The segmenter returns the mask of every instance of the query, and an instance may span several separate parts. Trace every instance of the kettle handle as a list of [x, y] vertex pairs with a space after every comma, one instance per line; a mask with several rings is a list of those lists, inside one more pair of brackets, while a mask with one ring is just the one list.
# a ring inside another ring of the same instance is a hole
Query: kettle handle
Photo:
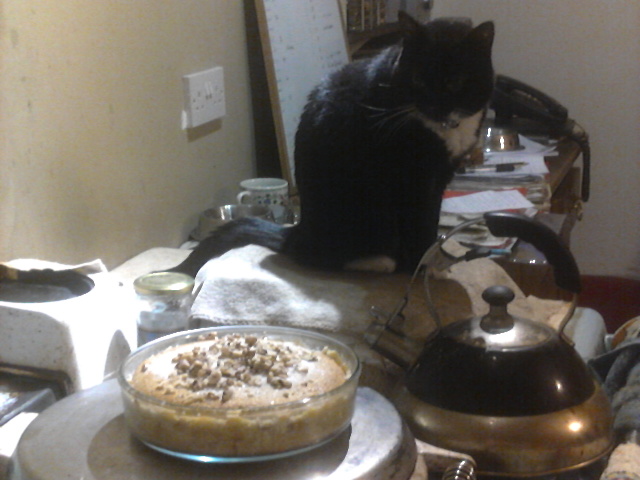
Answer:
[[[466, 221], [455, 227], [432, 244], [423, 255], [409, 282], [404, 296], [389, 315], [382, 314], [372, 306], [372, 312], [377, 319], [386, 318], [384, 323], [374, 322], [365, 333], [366, 340], [374, 349], [386, 356], [391, 354], [396, 362], [404, 367], [411, 366], [417, 357], [416, 346], [409, 338], [398, 333], [396, 322], [403, 320], [402, 312], [409, 300], [411, 286], [421, 272], [430, 266], [442, 271], [459, 262], [492, 255], [495, 251], [490, 248], [481, 247], [470, 250], [462, 256], [457, 257], [446, 252], [442, 247], [444, 243], [458, 232], [484, 221], [491, 233], [497, 237], [516, 237], [531, 244], [544, 254], [547, 260], [554, 270], [554, 277], [557, 286], [574, 294], [571, 304], [559, 326], [558, 331], [561, 335], [574, 312], [577, 304], [577, 297], [580, 290], [580, 275], [575, 259], [568, 248], [554, 231], [545, 225], [522, 214], [509, 212], [487, 212], [483, 216]], [[436, 332], [442, 329], [442, 323], [438, 312], [432, 299], [427, 274], [424, 278], [427, 308], [437, 326]]]
[[557, 234], [549, 227], [525, 215], [509, 212], [490, 212], [484, 214], [484, 220], [491, 233], [498, 237], [516, 237], [531, 244], [542, 253], [553, 268], [555, 281], [557, 286], [577, 295], [581, 289], [580, 274], [575, 260], [569, 249]]

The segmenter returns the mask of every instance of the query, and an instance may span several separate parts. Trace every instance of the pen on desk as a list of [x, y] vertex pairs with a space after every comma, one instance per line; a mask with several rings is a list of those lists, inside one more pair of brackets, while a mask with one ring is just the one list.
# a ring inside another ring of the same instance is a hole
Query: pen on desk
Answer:
[[489, 165], [484, 165], [465, 167], [461, 167], [456, 170], [456, 173], [461, 174], [471, 173], [490, 172], [513, 172], [518, 167], [526, 165], [526, 162], [512, 162], [510, 163], [497, 164]]

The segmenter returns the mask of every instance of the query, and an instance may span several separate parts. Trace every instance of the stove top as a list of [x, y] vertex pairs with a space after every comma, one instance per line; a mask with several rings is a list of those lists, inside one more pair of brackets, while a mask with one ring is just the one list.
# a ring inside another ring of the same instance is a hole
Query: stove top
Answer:
[[311, 451], [283, 459], [264, 462], [233, 464], [205, 464], [177, 459], [154, 451], [132, 437], [125, 425], [119, 387], [114, 379], [65, 398], [37, 417], [26, 430], [14, 454], [10, 480], [57, 480], [61, 478], [83, 478], [87, 480], [127, 478], [131, 480], [172, 480], [189, 479], [280, 480], [331, 479], [350, 480], [369, 478], [384, 480], [409, 480], [416, 467], [417, 456], [416, 443], [391, 403], [375, 391], [362, 387], [358, 389], [354, 417], [350, 428], [334, 440]]

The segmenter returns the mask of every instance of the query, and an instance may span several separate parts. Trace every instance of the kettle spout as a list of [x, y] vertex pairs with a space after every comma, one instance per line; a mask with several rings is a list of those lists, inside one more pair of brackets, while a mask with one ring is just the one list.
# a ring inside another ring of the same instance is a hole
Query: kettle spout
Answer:
[[402, 332], [398, 325], [401, 321], [401, 316], [396, 316], [385, 323], [381, 322], [382, 315], [377, 311], [371, 311], [376, 319], [367, 329], [364, 334], [365, 341], [370, 345], [373, 350], [379, 353], [389, 360], [400, 366], [403, 370], [408, 371], [416, 361], [423, 347], [422, 343], [408, 337]]

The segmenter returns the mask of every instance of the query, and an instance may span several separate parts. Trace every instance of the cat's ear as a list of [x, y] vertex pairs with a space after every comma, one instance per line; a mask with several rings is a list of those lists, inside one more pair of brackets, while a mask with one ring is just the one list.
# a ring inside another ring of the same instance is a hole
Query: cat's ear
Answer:
[[472, 44], [477, 46], [490, 53], [492, 47], [494, 38], [495, 30], [494, 23], [491, 21], [487, 21], [477, 26], [468, 34], [467, 38]]

